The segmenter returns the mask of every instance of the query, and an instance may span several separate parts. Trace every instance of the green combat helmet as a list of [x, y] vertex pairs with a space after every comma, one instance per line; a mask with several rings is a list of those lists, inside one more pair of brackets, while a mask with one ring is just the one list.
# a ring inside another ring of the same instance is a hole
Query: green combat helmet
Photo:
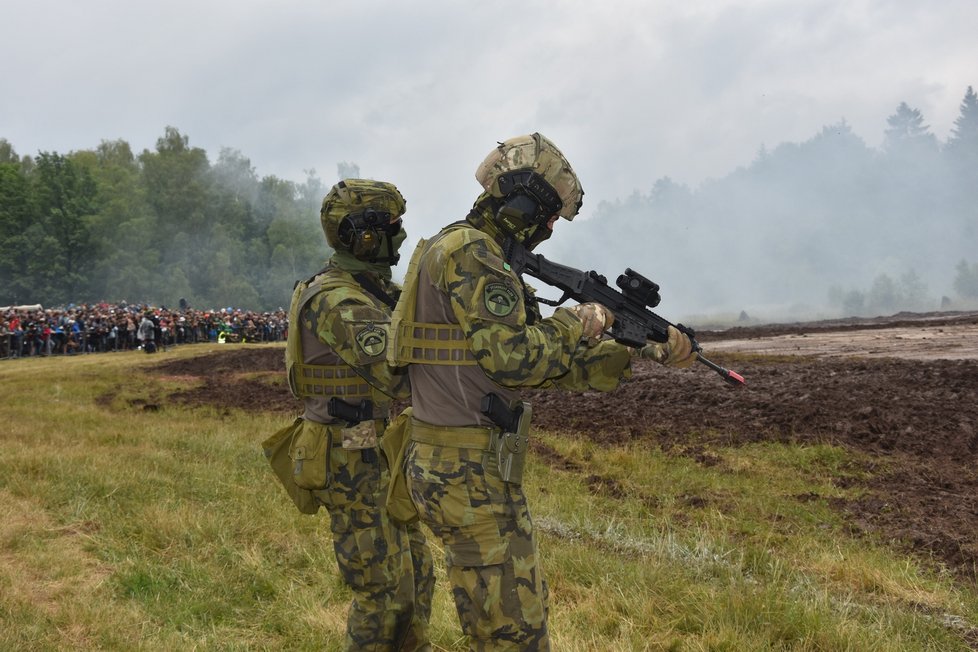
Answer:
[[489, 154], [476, 171], [476, 178], [483, 187], [487, 195], [497, 201], [491, 219], [506, 236], [512, 236], [530, 250], [551, 236], [552, 231], [548, 224], [557, 215], [571, 221], [582, 205], [583, 190], [577, 177], [566, 158], [550, 140], [538, 133], [508, 139], [500, 144]]
[[[406, 209], [406, 202], [396, 186], [387, 182], [359, 179], [345, 179], [335, 184], [323, 199], [320, 215], [321, 223], [327, 242], [334, 250], [350, 252], [358, 259], [373, 263], [378, 262], [396, 265], [398, 258], [395, 251], [404, 237], [400, 219]], [[385, 248], [386, 256], [381, 255]]]

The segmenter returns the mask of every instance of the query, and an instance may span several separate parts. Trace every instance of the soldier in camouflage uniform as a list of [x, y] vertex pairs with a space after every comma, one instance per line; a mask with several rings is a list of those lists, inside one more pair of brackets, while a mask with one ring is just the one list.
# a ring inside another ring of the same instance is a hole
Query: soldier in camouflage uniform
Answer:
[[406, 235], [400, 221], [406, 204], [394, 184], [349, 178], [336, 184], [324, 198], [320, 217], [328, 243], [335, 251], [324, 270], [297, 286], [292, 298], [286, 359], [290, 386], [304, 401], [304, 412], [289, 446], [295, 484], [311, 493], [329, 511], [335, 555], [344, 580], [354, 593], [347, 624], [346, 650], [430, 650], [427, 631], [434, 580], [431, 556], [418, 524], [406, 526], [391, 522], [384, 507], [389, 478], [388, 463], [377, 444], [390, 417], [391, 400], [410, 396], [408, 376], [385, 362], [390, 313], [400, 289], [391, 282], [391, 268]]
[[649, 346], [637, 352], [600, 337], [614, 320], [609, 310], [595, 303], [557, 309], [553, 315], [543, 319], [531, 290], [509, 267], [500, 244], [512, 236], [531, 249], [550, 236], [558, 216], [571, 220], [580, 208], [583, 191], [570, 165], [554, 144], [538, 133], [502, 142], [477, 170], [476, 177], [485, 189], [464, 221], [449, 225], [428, 241], [420, 241], [408, 269], [403, 293], [392, 317], [390, 357], [396, 364], [407, 365], [413, 389], [410, 440], [404, 451], [405, 483], [421, 518], [444, 543], [447, 569], [461, 624], [473, 650], [548, 650], [547, 587], [539, 567], [533, 526], [519, 476], [527, 441], [517, 439], [516, 455], [500, 455], [504, 431], [483, 413], [483, 398], [492, 393], [510, 407], [519, 405], [520, 387], [611, 391], [630, 374], [630, 358], [637, 353], [672, 366], [689, 366], [694, 359], [688, 337], [672, 328], [669, 343]]

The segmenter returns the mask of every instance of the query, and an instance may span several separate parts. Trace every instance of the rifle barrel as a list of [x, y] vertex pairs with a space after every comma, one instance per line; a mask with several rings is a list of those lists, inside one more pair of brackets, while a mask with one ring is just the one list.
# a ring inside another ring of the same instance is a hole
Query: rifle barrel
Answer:
[[697, 360], [711, 369], [715, 371], [729, 383], [736, 386], [746, 386], [746, 381], [741, 375], [731, 370], [725, 368], [711, 361], [699, 354], [697, 354]]

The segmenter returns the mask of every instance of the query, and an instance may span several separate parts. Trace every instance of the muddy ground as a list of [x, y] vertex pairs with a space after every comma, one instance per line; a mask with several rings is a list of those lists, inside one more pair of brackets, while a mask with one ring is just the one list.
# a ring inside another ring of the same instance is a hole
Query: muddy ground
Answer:
[[[889, 318], [746, 327], [699, 334], [708, 357], [739, 371], [747, 380], [747, 388], [730, 387], [702, 364], [682, 372], [639, 361], [632, 379], [615, 393], [532, 392], [535, 426], [552, 431], [572, 431], [611, 444], [643, 437], [670, 454], [689, 457], [706, 466], [723, 464], [722, 447], [769, 440], [805, 444], [827, 441], [863, 454], [848, 474], [836, 480], [842, 486], [860, 485], [866, 490], [862, 499], [832, 503], [846, 514], [854, 534], [879, 537], [949, 569], [968, 582], [978, 578], [978, 313], [900, 314]], [[295, 414], [296, 406], [283, 382], [282, 348], [238, 348], [230, 344], [226, 350], [193, 359], [173, 361], [158, 366], [160, 374], [198, 377], [199, 388], [170, 396], [168, 400], [191, 405], [209, 405]], [[551, 465], [587, 472], [538, 443], [534, 452]], [[617, 485], [609, 479], [587, 476], [594, 490], [615, 493]], [[798, 500], [815, 500], [821, 497], [805, 495]], [[692, 506], [707, 505], [706, 496]]]

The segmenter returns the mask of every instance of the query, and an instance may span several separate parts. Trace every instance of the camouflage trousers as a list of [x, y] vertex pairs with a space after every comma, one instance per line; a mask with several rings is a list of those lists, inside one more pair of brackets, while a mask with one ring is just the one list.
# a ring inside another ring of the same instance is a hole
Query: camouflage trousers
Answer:
[[[347, 450], [335, 445], [330, 454], [330, 482], [327, 488], [315, 493], [329, 513], [335, 555], [343, 580], [354, 593], [348, 616], [345, 649], [352, 651], [429, 650], [428, 633], [434, 578], [431, 554], [419, 524], [403, 526], [391, 521], [384, 507], [389, 476], [386, 459], [377, 449]], [[339, 441], [336, 430], [333, 441]]]
[[432, 445], [411, 441], [405, 452], [405, 470], [408, 486], [421, 519], [444, 543], [447, 572], [463, 633], [469, 637], [470, 650], [482, 651], [517, 650], [550, 650], [547, 626], [547, 587], [538, 564], [537, 548], [525, 495], [520, 486], [505, 483], [484, 471], [482, 451]]

